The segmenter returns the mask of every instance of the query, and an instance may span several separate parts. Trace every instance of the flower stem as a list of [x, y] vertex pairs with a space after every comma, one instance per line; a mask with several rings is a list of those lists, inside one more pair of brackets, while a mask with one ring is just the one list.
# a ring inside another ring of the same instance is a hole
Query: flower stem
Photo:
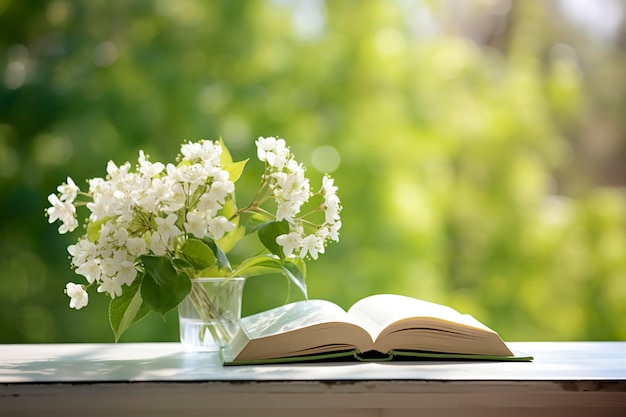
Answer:
[[192, 303], [198, 315], [204, 323], [208, 323], [200, 330], [200, 340], [204, 340], [206, 330], [208, 329], [214, 341], [220, 345], [221, 348], [222, 341], [228, 342], [230, 338], [230, 334], [221, 321], [220, 317], [221, 313], [215, 306], [215, 300], [219, 297], [216, 295], [213, 300], [201, 283], [196, 283], [192, 282], [192, 287], [189, 296]]

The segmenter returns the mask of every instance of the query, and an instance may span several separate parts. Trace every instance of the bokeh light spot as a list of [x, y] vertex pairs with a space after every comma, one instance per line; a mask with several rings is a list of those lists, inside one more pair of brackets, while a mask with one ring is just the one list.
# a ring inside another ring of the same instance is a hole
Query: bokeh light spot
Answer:
[[204, 113], [214, 113], [221, 109], [230, 102], [232, 94], [229, 85], [224, 83], [219, 83], [206, 86], [199, 91], [197, 98], [197, 104], [200, 111]]
[[57, 0], [49, 4], [46, 10], [46, 17], [49, 23], [54, 26], [59, 26], [65, 24], [68, 20], [70, 16], [71, 9], [67, 2], [63, 1]]
[[32, 150], [34, 158], [39, 164], [51, 166], [56, 165], [61, 165], [67, 162], [73, 154], [73, 146], [69, 139], [65, 137], [48, 134], [42, 134], [35, 139]]
[[12, 176], [16, 173], [19, 166], [20, 159], [18, 154], [13, 148], [0, 144], [0, 177], [4, 177], [7, 178]]
[[374, 47], [380, 55], [389, 56], [396, 55], [404, 51], [406, 44], [405, 38], [399, 30], [395, 28], [388, 27], [382, 29], [377, 32], [374, 38]]
[[250, 129], [248, 123], [243, 117], [237, 116], [232, 116], [225, 118], [222, 124], [221, 135], [223, 138], [227, 138], [229, 147], [238, 148], [245, 146], [246, 142], [250, 136]]
[[7, 63], [4, 76], [4, 82], [7, 89], [14, 90], [23, 86], [27, 79], [27, 75], [29, 55], [27, 48], [23, 45], [19, 44], [15, 44], [10, 47], [7, 52]]
[[335, 148], [331, 146], [326, 145], [316, 148], [313, 152], [311, 158], [311, 162], [314, 168], [318, 171], [324, 173], [329, 173], [333, 172], [338, 169], [340, 165], [341, 159], [339, 152]]
[[94, 62], [96, 66], [101, 67], [107, 67], [113, 64], [118, 58], [118, 51], [117, 47], [112, 41], [106, 41], [99, 44], [96, 48], [94, 52]]

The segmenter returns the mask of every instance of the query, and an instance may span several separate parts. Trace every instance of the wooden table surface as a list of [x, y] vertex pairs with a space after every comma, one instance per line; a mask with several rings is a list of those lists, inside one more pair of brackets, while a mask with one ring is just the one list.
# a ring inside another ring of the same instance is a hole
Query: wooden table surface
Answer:
[[520, 342], [509, 344], [511, 348], [534, 356], [534, 362], [455, 362], [425, 361], [390, 363], [352, 363], [299, 364], [223, 367], [216, 352], [187, 352], [177, 343], [0, 345], [0, 415], [119, 416], [127, 415], [174, 416], [218, 415], [223, 416], [245, 416], [249, 415], [294, 416], [322, 415], [397, 416], [415, 415], [418, 410], [425, 415], [499, 415], [506, 416], [527, 415], [574, 416], [579, 415], [626, 416], [626, 342]]

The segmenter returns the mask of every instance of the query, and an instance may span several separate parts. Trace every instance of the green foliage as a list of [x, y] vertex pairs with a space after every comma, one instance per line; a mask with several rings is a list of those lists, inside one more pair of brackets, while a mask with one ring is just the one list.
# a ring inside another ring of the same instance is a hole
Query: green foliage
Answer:
[[[212, 248], [207, 245], [208, 244], [199, 239], [190, 237], [185, 241], [180, 250], [181, 257], [188, 262], [191, 266], [197, 270], [202, 270], [210, 267], [217, 262], [217, 259], [213, 252]], [[222, 257], [222, 265], [225, 263]], [[217, 245], [213, 246], [217, 249]]]
[[123, 292], [121, 296], [111, 299], [109, 306], [109, 316], [110, 324], [115, 336], [115, 341], [117, 342], [125, 330], [148, 314], [150, 310], [143, 301], [140, 291], [142, 279], [138, 278]]
[[[91, 300], [87, 311], [68, 311], [63, 286], [76, 275], [68, 267], [66, 248], [74, 238], [58, 235], [42, 216], [48, 194], [71, 172], [76, 181], [99, 174], [107, 160], [134, 160], [137, 149], [145, 149], [155, 161], [169, 158], [184, 138], [223, 137], [235, 157], [252, 153], [256, 136], [285, 136], [297, 155], [321, 155], [318, 165], [305, 161], [312, 175], [321, 175], [328, 157], [318, 152], [332, 147], [342, 158], [334, 176], [344, 208], [341, 241], [309, 267], [307, 285], [311, 298], [326, 298], [347, 307], [359, 298], [377, 292], [396, 292], [445, 303], [475, 315], [510, 340], [593, 340], [626, 338], [621, 318], [626, 315], [626, 207], [619, 185], [624, 185], [624, 52], [617, 42], [600, 44], [571, 22], [556, 16], [547, 2], [515, 2], [507, 15], [486, 9], [491, 2], [472, 2], [458, 15], [428, 2], [321, 2], [321, 28], [301, 23], [300, 2], [165, 1], [80, 3], [59, 0], [45, 3], [10, 2], [0, 8], [0, 187], [0, 328], [0, 343], [109, 341], [110, 330], [103, 318], [108, 306]], [[146, 315], [122, 340], [178, 340], [176, 316], [169, 313], [165, 324]], [[244, 300], [244, 314], [283, 303], [285, 295], [251, 277]], [[120, 300], [111, 323], [118, 336], [133, 320], [134, 298]], [[262, 168], [250, 162], [237, 184], [243, 194], [255, 189]], [[255, 244], [242, 240], [230, 247], [235, 258]], [[260, 259], [254, 268], [279, 267], [278, 259]], [[230, 172], [234, 176], [244, 166], [235, 164]]]
[[[307, 295], [304, 261], [299, 258], [293, 262], [271, 254], [260, 255], [246, 259], [233, 272], [227, 254], [209, 237], [199, 239], [192, 236], [188, 236], [177, 252], [175, 257], [165, 256], [142, 255], [140, 258], [143, 271], [130, 287], [125, 287], [122, 294], [111, 300], [109, 308], [109, 320], [117, 342], [121, 336], [132, 324], [137, 322], [152, 310], [163, 316], [178, 305], [192, 290], [191, 278], [202, 276], [247, 277], [277, 273], [284, 275], [300, 292], [306, 299]], [[260, 239], [270, 251], [277, 251], [282, 254], [282, 250], [275, 244], [276, 236], [289, 232], [288, 225], [284, 221], [265, 224], [258, 231]]]
[[[216, 265], [218, 269], [225, 269], [229, 271], [231, 270], [231, 267], [229, 259], [219, 246], [209, 237], [203, 237], [202, 241], [212, 252], [212, 256], [215, 260]], [[234, 236], [241, 237], [239, 233], [235, 233]], [[213, 262], [208, 267], [212, 266]]]
[[294, 261], [282, 259], [274, 255], [266, 254], [250, 258], [245, 260], [231, 276], [251, 277], [250, 276], [264, 275], [279, 272], [292, 282], [305, 298], [307, 298], [307, 288], [305, 280], [305, 269], [302, 268], [303, 262], [298, 258]]
[[190, 277], [182, 270], [175, 268], [170, 258], [166, 256], [157, 256], [143, 255], [141, 258], [145, 271], [141, 286], [141, 297], [146, 305], [151, 310], [163, 315], [178, 305], [189, 293], [191, 289], [191, 284]]
[[283, 260], [284, 256], [282, 247], [276, 243], [276, 238], [281, 235], [289, 233], [289, 227], [287, 222], [284, 220], [278, 222], [276, 221], [263, 223], [258, 229], [257, 232], [260, 240], [269, 251]]

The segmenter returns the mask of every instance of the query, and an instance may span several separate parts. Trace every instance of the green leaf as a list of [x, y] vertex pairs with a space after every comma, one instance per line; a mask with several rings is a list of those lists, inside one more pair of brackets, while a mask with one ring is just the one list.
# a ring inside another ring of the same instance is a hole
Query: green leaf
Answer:
[[141, 259], [144, 265], [145, 273], [141, 286], [141, 296], [145, 304], [152, 310], [162, 315], [178, 305], [189, 293], [191, 289], [191, 282], [189, 276], [182, 271], [177, 271], [168, 257], [164, 256], [158, 256], [142, 255]]
[[305, 279], [305, 268], [298, 266], [298, 262], [303, 264], [303, 261], [297, 260], [294, 262], [283, 260], [273, 255], [268, 254], [264, 254], [246, 260], [230, 275], [235, 276], [239, 276], [248, 277], [257, 275], [268, 274], [273, 272], [280, 273], [290, 280], [298, 289], [306, 299], [308, 297]]
[[276, 243], [276, 238], [281, 235], [289, 233], [289, 225], [287, 221], [283, 220], [279, 222], [268, 222], [259, 227], [258, 232], [259, 239], [266, 248], [272, 253], [278, 256], [282, 259], [284, 256], [283, 248]]
[[238, 276], [247, 277], [257, 276], [261, 275], [278, 274], [282, 274], [282, 272], [277, 265], [266, 266], [260, 265], [256, 265], [245, 269], [243, 273], [238, 274]]
[[233, 163], [233, 160], [229, 150], [225, 144], [222, 138], [221, 137], [218, 139], [218, 143], [222, 149], [222, 152], [220, 156], [220, 163], [222, 166], [227, 165]]
[[271, 267], [274, 269], [278, 269], [278, 264], [281, 260], [277, 257], [273, 255], [269, 254], [265, 254], [252, 257], [247, 259], [242, 262], [237, 269], [233, 272], [232, 276], [241, 276], [246, 277], [256, 275], [255, 273], [250, 273], [250, 271], [253, 271], [253, 267], [262, 266], [266, 266]]
[[[207, 185], [206, 184], [202, 184], [197, 187], [193, 194], [189, 199], [189, 201], [195, 202], [193, 207], [196, 207], [198, 202], [207, 189]], [[179, 216], [179, 219], [182, 218], [184, 219], [184, 216]]]
[[251, 216], [247, 222], [246, 227], [246, 234], [250, 234], [257, 230], [264, 225], [273, 221], [273, 218], [268, 215], [260, 213], [256, 213]]
[[201, 241], [209, 247], [217, 261], [217, 265], [219, 269], [225, 268], [231, 271], [231, 266], [228, 257], [216, 243], [214, 240], [208, 237], [204, 237]]
[[242, 175], [246, 165], [250, 158], [240, 161], [222, 165], [222, 169], [227, 171], [229, 174], [229, 181], [236, 182]]
[[221, 214], [225, 217], [230, 221], [236, 225], [238, 225], [240, 216], [235, 216], [237, 209], [233, 195], [226, 198], [221, 210]]
[[189, 269], [189, 268], [193, 269], [193, 265], [186, 261], [186, 260], [178, 258], [174, 258], [172, 261], [173, 265], [176, 269]]
[[111, 299], [109, 306], [109, 318], [110, 324], [115, 336], [115, 342], [118, 342], [122, 334], [127, 328], [147, 315], [150, 311], [143, 301], [140, 292], [142, 277], [137, 277], [130, 287], [125, 288], [122, 294], [118, 297]]
[[305, 280], [305, 276], [303, 272], [296, 264], [289, 262], [282, 262], [280, 266], [284, 275], [297, 287], [305, 298], [308, 299], [307, 288]]
[[224, 142], [221, 136], [218, 141], [219, 144], [222, 149], [222, 152], [220, 156], [220, 164], [223, 170], [229, 171], [229, 181], [236, 182], [240, 178], [247, 163], [249, 158], [238, 162], [234, 162], [231, 154]]
[[217, 264], [214, 265], [208, 268], [197, 272], [196, 277], [224, 277], [228, 275], [228, 273], [223, 270], [220, 270], [217, 265]]
[[111, 216], [109, 216], [94, 222], [89, 222], [87, 229], [87, 237], [89, 241], [93, 242], [97, 242], [100, 237], [100, 232], [102, 227], [106, 222], [110, 220]]
[[182, 246], [179, 253], [183, 259], [193, 266], [194, 269], [199, 270], [208, 268], [216, 263], [216, 257], [211, 247], [207, 245], [204, 241], [193, 237], [189, 237]]
[[299, 270], [299, 274], [303, 275], [303, 280], [305, 276], [306, 278], [306, 272], [307, 272], [305, 260], [299, 257], [294, 257], [296, 258], [290, 258], [286, 263], [294, 264], [297, 268]]
[[224, 235], [225, 236], [216, 243], [222, 249], [224, 253], [230, 252], [236, 244], [240, 240], [245, 236], [246, 232], [245, 227], [238, 227], [234, 230]]

